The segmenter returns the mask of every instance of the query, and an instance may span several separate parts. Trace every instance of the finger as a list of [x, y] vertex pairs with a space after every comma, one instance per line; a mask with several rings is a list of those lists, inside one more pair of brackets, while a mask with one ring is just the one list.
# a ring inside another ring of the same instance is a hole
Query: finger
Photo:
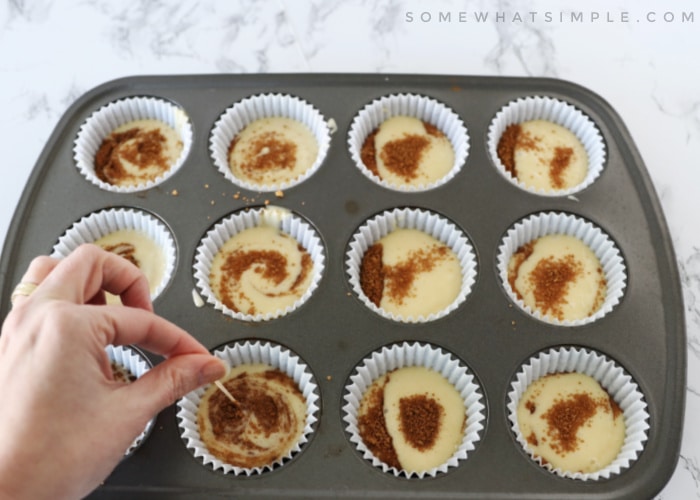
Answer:
[[59, 260], [46, 256], [38, 256], [32, 260], [27, 270], [20, 281], [29, 282], [40, 284], [56, 266], [59, 262]]
[[103, 305], [107, 304], [106, 296], [104, 291], [100, 290], [97, 294], [90, 299], [87, 303], [91, 305]]
[[206, 354], [192, 354], [175, 356], [157, 365], [131, 384], [122, 388], [129, 396], [123, 398], [134, 406], [129, 409], [130, 414], [139, 413], [146, 419], [172, 404], [193, 390], [219, 379], [226, 374], [227, 368], [223, 361], [208, 353]]
[[[50, 273], [55, 268], [59, 261], [47, 256], [40, 256], [33, 259], [21, 279], [19, 283], [27, 283], [36, 285], [40, 285]], [[28, 298], [29, 295], [25, 294], [13, 294], [13, 306], [17, 305]]]
[[173, 323], [151, 312], [133, 308], [126, 308], [116, 305], [88, 306], [81, 308], [81, 316], [91, 321], [93, 331], [102, 336], [99, 340], [102, 345], [126, 345], [135, 344], [154, 353], [167, 357], [171, 357], [186, 354], [199, 354], [208, 353], [207, 349], [191, 335]]
[[106, 251], [95, 245], [87, 244], [78, 247], [60, 262], [44, 280], [44, 288], [46, 294], [56, 298], [80, 304], [86, 304], [102, 290], [120, 296], [124, 305], [141, 308], [152, 311], [149, 286], [145, 277], [138, 268], [125, 259], [117, 255]]

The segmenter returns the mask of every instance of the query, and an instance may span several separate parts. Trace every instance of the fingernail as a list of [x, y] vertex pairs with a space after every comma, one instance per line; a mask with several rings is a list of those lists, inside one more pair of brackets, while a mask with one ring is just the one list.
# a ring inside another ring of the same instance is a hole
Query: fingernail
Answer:
[[215, 358], [215, 359], [209, 362], [203, 366], [199, 373], [199, 378], [201, 386], [202, 385], [213, 382], [223, 377], [227, 372], [227, 368], [224, 363], [220, 360]]
[[225, 368], [225, 373], [228, 373], [231, 369], [230, 363], [227, 360], [223, 359], [217, 358], [218, 359], [222, 362]]

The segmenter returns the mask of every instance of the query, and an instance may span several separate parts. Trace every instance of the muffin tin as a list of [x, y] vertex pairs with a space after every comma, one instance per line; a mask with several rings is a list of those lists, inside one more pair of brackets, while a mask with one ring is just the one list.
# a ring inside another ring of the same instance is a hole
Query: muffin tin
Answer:
[[[678, 458], [683, 418], [686, 368], [685, 331], [680, 283], [672, 246], [661, 208], [642, 160], [622, 120], [605, 101], [585, 88], [561, 80], [441, 75], [268, 74], [264, 75], [196, 75], [130, 77], [102, 84], [76, 101], [61, 119], [38, 160], [13, 218], [0, 263], [0, 313], [8, 314], [10, 293], [35, 254], [50, 254], [62, 234], [82, 217], [109, 208], [134, 208], [151, 214], [171, 229], [177, 251], [173, 276], [154, 302], [155, 311], [189, 331], [212, 351], [228, 343], [256, 340], [278, 343], [305, 361], [318, 384], [318, 420], [304, 447], [283, 465], [250, 477], [227, 474], [203, 464], [188, 449], [179, 429], [176, 404], [160, 412], [148, 436], [93, 494], [93, 498], [119, 498], [126, 494], [192, 498], [225, 495], [267, 497], [516, 498], [637, 498], [654, 496], [670, 478]], [[346, 388], [359, 363], [374, 351], [406, 341], [435, 346], [457, 358], [473, 375], [483, 394], [484, 416], [473, 450], [456, 466], [430, 477], [417, 478], [386, 473], [365, 459], [354, 443], [343, 419]], [[604, 355], [626, 370], [643, 395], [649, 416], [646, 443], [628, 468], [607, 478], [588, 480], [559, 477], [534, 462], [517, 441], [508, 418], [508, 393], [522, 365], [543, 351], [568, 347], [589, 349]], [[310, 298], [292, 312], [268, 321], [243, 321], [226, 316], [198, 296], [194, 269], [196, 249], [209, 229], [235, 211], [269, 204], [286, 208], [315, 228], [326, 251], [323, 274]], [[464, 301], [446, 315], [432, 321], [413, 323], [392, 321], [365, 306], [351, 286], [345, 263], [353, 234], [373, 216], [399, 207], [435, 212], [452, 222], [467, 236], [476, 256], [476, 279]], [[530, 215], [548, 212], [570, 214], [589, 221], [611, 237], [625, 261], [627, 280], [622, 299], [602, 318], [573, 327], [546, 323], [529, 315], [509, 299], [497, 270], [497, 250], [509, 228]], [[311, 104], [327, 121], [332, 135], [326, 156], [318, 170], [298, 184], [276, 193], [245, 190], [229, 181], [215, 166], [208, 146], [215, 123], [227, 108], [252, 96], [269, 93], [295, 96]], [[373, 182], [354, 163], [347, 140], [354, 117], [369, 103], [392, 94], [424, 95], [448, 107], [462, 119], [470, 140], [465, 163], [449, 181], [426, 191], [396, 191]], [[568, 196], [543, 196], [520, 189], [498, 171], [488, 149], [488, 130], [498, 111], [511, 102], [531, 96], [553, 97], [575, 107], [594, 122], [605, 142], [605, 161], [599, 176], [582, 190]], [[158, 185], [138, 192], [110, 192], [88, 181], [77, 168], [73, 148], [82, 125], [100, 107], [131, 97], [153, 97], [173, 103], [186, 114], [192, 129], [192, 144], [182, 165]], [[148, 355], [155, 365], [160, 358]]]

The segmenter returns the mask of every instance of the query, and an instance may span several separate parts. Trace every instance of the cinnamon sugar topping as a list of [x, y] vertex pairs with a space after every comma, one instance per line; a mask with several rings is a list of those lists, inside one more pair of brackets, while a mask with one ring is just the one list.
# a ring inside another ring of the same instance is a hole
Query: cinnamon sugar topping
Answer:
[[404, 138], [388, 142], [381, 151], [380, 156], [388, 170], [403, 178], [406, 182], [417, 177], [417, 173], [423, 152], [430, 144], [429, 140], [423, 136], [406, 134]]
[[621, 409], [601, 385], [591, 376], [576, 372], [562, 372], [548, 374], [532, 382], [524, 393], [518, 405], [517, 414], [520, 432], [537, 457], [543, 462], [569, 472], [592, 472], [608, 465], [618, 454], [625, 437], [625, 425]]
[[279, 312], [292, 305], [306, 292], [312, 280], [313, 260], [307, 250], [290, 236], [270, 226], [259, 226], [241, 231], [228, 240], [217, 253], [212, 262], [210, 277], [210, 287], [220, 302], [233, 311], [252, 315]]
[[132, 243], [128, 242], [119, 242], [119, 243], [108, 245], [103, 246], [104, 250], [116, 254], [132, 263], [137, 267], [140, 267], [139, 261], [135, 258], [136, 248]]
[[[239, 167], [248, 175], [252, 177], [260, 177], [261, 172], [279, 169], [284, 170], [289, 170], [293, 168], [296, 161], [297, 145], [291, 141], [280, 140], [278, 134], [271, 132], [266, 132], [255, 137], [248, 146], [242, 149], [243, 160]], [[230, 147], [229, 156], [233, 153], [240, 142], [237, 138], [233, 140]]]
[[371, 387], [365, 395], [363, 404], [366, 405], [366, 410], [358, 415], [358, 425], [359, 433], [365, 444], [377, 458], [391, 467], [400, 468], [401, 466], [398, 460], [392, 441], [392, 439], [388, 432], [384, 416], [384, 386], [389, 379], [388, 376], [382, 384]]
[[548, 235], [522, 246], [513, 254], [508, 265], [508, 281], [516, 297], [544, 315], [561, 321], [586, 317], [598, 310], [604, 302], [607, 289], [605, 275], [595, 254], [579, 240], [571, 236], [559, 235]]
[[382, 310], [383, 314], [390, 314], [402, 321], [414, 321], [418, 318], [440, 313], [450, 306], [459, 295], [462, 288], [462, 268], [455, 252], [448, 246], [425, 232], [415, 229], [397, 228], [368, 247], [359, 263], [359, 284], [364, 298]]
[[95, 175], [104, 182], [114, 185], [124, 186], [140, 184], [153, 180], [167, 172], [173, 165], [182, 150], [182, 142], [175, 137], [175, 132], [168, 126], [155, 120], [139, 120], [127, 124], [117, 129], [104, 139], [97, 152], [94, 161]]
[[385, 282], [386, 289], [389, 299], [395, 303], [402, 304], [407, 296], [414, 296], [414, 282], [418, 274], [430, 272], [440, 262], [447, 258], [451, 255], [451, 250], [447, 247], [443, 245], [435, 245], [429, 248], [410, 252], [405, 260], [392, 266], [384, 266]]
[[382, 263], [383, 249], [382, 244], [378, 243], [371, 246], [365, 253], [361, 262], [360, 273], [360, 280], [361, 288], [370, 301], [379, 307], [381, 299], [383, 295], [385, 276], [384, 268]]
[[379, 176], [377, 165], [375, 139], [379, 129], [374, 129], [366, 138], [363, 144], [360, 152], [361, 160], [367, 169], [376, 176]]
[[556, 147], [554, 151], [554, 155], [550, 162], [550, 176], [552, 184], [557, 188], [561, 189], [561, 188], [565, 187], [564, 182], [563, 175], [565, 171], [569, 166], [574, 152], [572, 147]]
[[299, 121], [284, 117], [269, 117], [255, 120], [249, 124], [234, 137], [229, 146], [227, 157], [231, 172], [235, 177], [256, 185], [271, 185], [276, 186], [296, 180], [314, 165], [319, 149], [317, 140], [309, 128]]
[[496, 151], [498, 158], [507, 172], [513, 177], [528, 187], [542, 189], [546, 191], [566, 189], [582, 182], [585, 178], [588, 168], [588, 159], [586, 151], [577, 137], [569, 130], [557, 124], [543, 120], [532, 120], [513, 124], [506, 127], [498, 141]]
[[419, 394], [400, 399], [400, 429], [404, 436], [405, 440], [418, 450], [426, 450], [433, 447], [440, 431], [441, 422], [444, 412], [444, 408], [434, 399], [423, 394]]
[[530, 281], [534, 283], [534, 294], [537, 308], [546, 314], [551, 314], [559, 319], [563, 319], [563, 312], [560, 305], [567, 303], [567, 294], [570, 285], [582, 272], [582, 266], [571, 253], [559, 259], [551, 257], [540, 260], [530, 276]]
[[436, 181], [446, 175], [454, 164], [454, 152], [451, 144], [446, 135], [436, 126], [412, 117], [404, 116], [395, 116], [386, 120], [377, 128], [368, 134], [360, 149], [360, 158], [365, 167], [374, 175], [393, 185], [421, 185]]
[[248, 468], [270, 465], [284, 457], [301, 437], [305, 422], [305, 400], [298, 386], [289, 376], [278, 369], [261, 365], [243, 365], [236, 368], [236, 372], [223, 382], [226, 388], [236, 398], [237, 404], [232, 403], [224, 393], [213, 387], [203, 396], [198, 415], [198, 426], [200, 434], [210, 453], [228, 464]]

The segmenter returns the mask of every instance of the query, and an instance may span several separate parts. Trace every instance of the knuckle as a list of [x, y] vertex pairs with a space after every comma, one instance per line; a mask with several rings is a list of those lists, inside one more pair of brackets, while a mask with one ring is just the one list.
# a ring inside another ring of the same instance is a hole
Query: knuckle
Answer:
[[93, 257], [99, 253], [99, 247], [94, 244], [88, 243], [83, 243], [76, 248], [76, 249], [71, 253], [80, 258], [89, 258]]
[[166, 405], [170, 405], [174, 403], [184, 395], [187, 391], [186, 389], [187, 385], [183, 375], [179, 370], [169, 370], [167, 379], [166, 390], [164, 393], [165, 403]]
[[43, 274], [48, 273], [53, 267], [56, 261], [53, 258], [43, 255], [34, 258], [31, 262], [29, 268], [38, 273]]

